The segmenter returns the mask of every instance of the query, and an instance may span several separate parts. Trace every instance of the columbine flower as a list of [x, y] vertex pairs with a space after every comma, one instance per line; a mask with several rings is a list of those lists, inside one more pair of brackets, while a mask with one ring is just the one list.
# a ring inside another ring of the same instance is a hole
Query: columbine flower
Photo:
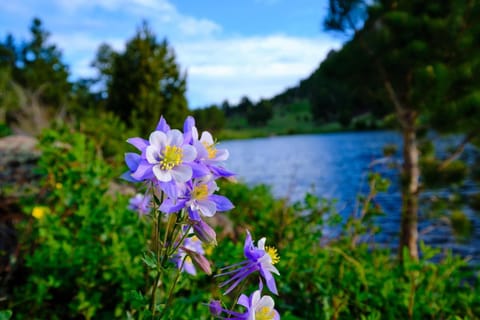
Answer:
[[[130, 153], [125, 153], [125, 161], [130, 171], [125, 172], [122, 176], [122, 178], [130, 182], [140, 182], [144, 180], [154, 180], [154, 176], [152, 171], [150, 170], [151, 166], [146, 159], [146, 150], [149, 145], [149, 141], [139, 137], [136, 137], [127, 139], [127, 142], [139, 150], [142, 154]], [[171, 130], [165, 119], [161, 116], [155, 131], [161, 131], [165, 133]], [[135, 177], [131, 176], [136, 173]]]
[[128, 208], [139, 213], [139, 215], [145, 215], [149, 213], [150, 211], [150, 206], [151, 196], [147, 195], [139, 194], [137, 194], [129, 200], [129, 204]]
[[217, 149], [212, 134], [204, 130], [199, 139], [199, 134], [197, 129], [195, 126], [195, 121], [192, 117], [188, 117], [184, 125], [185, 139], [197, 149], [197, 156], [196, 161], [207, 168], [215, 177], [230, 177], [235, 174], [225, 169], [221, 166], [222, 162], [227, 160], [229, 156], [228, 150], [224, 149]]
[[219, 277], [220, 276], [231, 275], [230, 279], [227, 280], [220, 284], [220, 288], [230, 284], [230, 286], [224, 294], [228, 294], [230, 292], [242, 281], [254, 272], [259, 271], [260, 275], [265, 279], [267, 286], [272, 293], [278, 294], [274, 277], [273, 277], [272, 273], [279, 275], [279, 271], [273, 266], [279, 261], [279, 257], [277, 251], [274, 247], [266, 247], [265, 244], [266, 238], [261, 238], [258, 242], [258, 247], [254, 246], [250, 233], [247, 230], [247, 235], [244, 246], [244, 254], [247, 260], [231, 266], [221, 269], [224, 270], [229, 270], [215, 276]]
[[[185, 239], [182, 246], [179, 249], [177, 254], [173, 257], [173, 261], [176, 265], [178, 269], [182, 267], [181, 271], [184, 271], [192, 275], [196, 275], [196, 270], [192, 260], [192, 256], [193, 256], [199, 266], [205, 271], [204, 264], [201, 260], [199, 264], [199, 257], [191, 254], [192, 252], [198, 255], [203, 257], [204, 253], [205, 253], [203, 248], [202, 243], [198, 238], [194, 236]], [[185, 258], [185, 262], [183, 262], [183, 268], [182, 266], [182, 262]]]
[[194, 221], [200, 221], [202, 216], [211, 217], [218, 211], [228, 211], [234, 207], [232, 203], [227, 198], [223, 196], [213, 194], [218, 188], [215, 182], [216, 181], [204, 179], [194, 179], [194, 180], [186, 183], [186, 187], [183, 191], [184, 194], [175, 199], [167, 198], [161, 205], [160, 210], [166, 213], [174, 213], [186, 207], [189, 214], [189, 218]]
[[261, 290], [257, 290], [249, 297], [243, 294], [240, 297], [237, 304], [244, 306], [247, 310], [243, 313], [233, 311], [222, 308], [219, 301], [212, 301], [209, 305], [210, 312], [215, 316], [219, 317], [222, 312], [227, 314], [229, 319], [236, 320], [279, 320], [280, 318], [279, 313], [274, 308], [274, 300], [269, 296], [261, 296]]
[[184, 183], [192, 178], [192, 168], [184, 163], [193, 161], [196, 156], [196, 150], [192, 146], [183, 144], [183, 135], [179, 130], [173, 129], [165, 133], [161, 131], [154, 131], [150, 136], [149, 141], [150, 145], [146, 149], [146, 158], [148, 163], [152, 165], [152, 170], [156, 178], [161, 182], [169, 182], [173, 180], [180, 183]]

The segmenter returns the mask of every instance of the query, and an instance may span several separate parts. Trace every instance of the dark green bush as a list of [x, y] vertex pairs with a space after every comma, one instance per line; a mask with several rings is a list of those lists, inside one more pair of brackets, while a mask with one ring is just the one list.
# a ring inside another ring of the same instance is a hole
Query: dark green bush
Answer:
[[26, 200], [25, 209], [29, 211], [35, 208], [42, 213], [26, 222], [22, 229], [22, 251], [24, 255], [23, 277], [17, 280], [13, 291], [12, 308], [16, 319], [65, 319], [77, 317], [102, 319], [123, 318], [129, 305], [129, 293], [143, 286], [142, 280], [144, 269], [140, 257], [145, 241], [145, 228], [136, 214], [126, 209], [128, 198], [119, 194], [109, 194], [111, 183], [115, 178], [110, 167], [96, 154], [93, 142], [84, 135], [69, 132], [59, 133], [50, 130], [42, 136], [40, 142], [42, 153], [38, 168], [44, 175], [42, 197]]

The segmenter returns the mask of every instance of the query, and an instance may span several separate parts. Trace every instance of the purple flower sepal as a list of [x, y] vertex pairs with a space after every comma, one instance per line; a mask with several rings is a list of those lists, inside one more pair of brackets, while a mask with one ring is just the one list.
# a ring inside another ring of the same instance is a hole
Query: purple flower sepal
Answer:
[[228, 294], [240, 283], [251, 274], [258, 271], [265, 281], [269, 290], [274, 294], [278, 294], [274, 277], [273, 277], [272, 273], [279, 275], [279, 270], [273, 265], [278, 262], [279, 258], [275, 250], [277, 249], [265, 247], [266, 238], [262, 238], [258, 241], [258, 245], [256, 248], [248, 230], [244, 246], [244, 254], [247, 260], [221, 269], [225, 271], [215, 276], [217, 277], [224, 276], [230, 276], [230, 278], [220, 284], [220, 287], [229, 286], [224, 294]]

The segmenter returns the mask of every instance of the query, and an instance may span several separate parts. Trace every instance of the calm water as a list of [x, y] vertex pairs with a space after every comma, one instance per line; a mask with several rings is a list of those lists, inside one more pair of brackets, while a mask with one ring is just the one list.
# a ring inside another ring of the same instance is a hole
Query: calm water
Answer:
[[[393, 246], [397, 243], [400, 218], [401, 197], [398, 186], [398, 171], [380, 160], [383, 156], [383, 147], [387, 144], [401, 144], [401, 136], [396, 132], [371, 132], [288, 136], [221, 142], [219, 148], [227, 148], [230, 152], [230, 157], [226, 164], [229, 169], [237, 173], [239, 180], [251, 185], [261, 183], [270, 185], [274, 194], [278, 197], [287, 197], [292, 201], [300, 200], [308, 192], [327, 198], [338, 200], [337, 208], [343, 216], [349, 216], [354, 208], [356, 195], [360, 192], [368, 192], [366, 175], [371, 169], [392, 179], [392, 185], [387, 193], [378, 196], [376, 200], [387, 214], [377, 220], [383, 230], [376, 240], [380, 243]], [[419, 224], [420, 238], [431, 245], [451, 248], [457, 253], [467, 256], [472, 256], [476, 263], [480, 263], [480, 218], [467, 208], [465, 212], [472, 218], [475, 230], [472, 239], [461, 243], [452, 235], [450, 228], [446, 223], [421, 216]], [[467, 185], [464, 189], [464, 193], [473, 192], [476, 188], [472, 185]], [[431, 225], [436, 227], [431, 231], [422, 235], [422, 230], [432, 229]], [[424, 193], [425, 198], [434, 194]], [[400, 160], [399, 152], [394, 159]]]

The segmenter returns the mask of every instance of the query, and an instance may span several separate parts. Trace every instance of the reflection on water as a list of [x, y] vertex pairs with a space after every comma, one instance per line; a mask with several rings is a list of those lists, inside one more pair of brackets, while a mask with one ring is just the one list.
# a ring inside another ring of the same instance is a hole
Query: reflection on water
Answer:
[[[219, 148], [227, 148], [230, 152], [230, 157], [227, 163], [227, 167], [238, 174], [238, 179], [249, 184], [263, 183], [270, 185], [274, 194], [278, 197], [287, 197], [292, 201], [301, 200], [307, 191], [322, 197], [338, 200], [338, 208], [343, 216], [347, 216], [353, 211], [356, 195], [360, 192], [369, 192], [365, 177], [373, 161], [383, 157], [383, 147], [388, 144], [401, 144], [401, 136], [395, 132], [378, 132], [371, 132], [288, 136], [221, 142]], [[378, 164], [373, 168], [392, 180], [392, 185], [387, 193], [378, 196], [376, 200], [383, 208], [387, 214], [378, 220], [383, 231], [376, 240], [385, 244], [395, 244], [399, 229], [401, 197], [398, 186], [398, 171], [390, 166]], [[466, 243], [457, 244], [448, 226], [437, 226], [433, 231], [420, 236], [425, 242], [443, 247], [447, 246], [464, 255], [473, 255], [475, 259], [480, 260], [480, 221], [470, 212], [466, 212], [472, 216], [475, 230], [473, 238]], [[432, 220], [421, 218], [419, 225], [420, 231], [432, 225]], [[395, 157], [399, 162], [400, 158], [399, 153]]]

